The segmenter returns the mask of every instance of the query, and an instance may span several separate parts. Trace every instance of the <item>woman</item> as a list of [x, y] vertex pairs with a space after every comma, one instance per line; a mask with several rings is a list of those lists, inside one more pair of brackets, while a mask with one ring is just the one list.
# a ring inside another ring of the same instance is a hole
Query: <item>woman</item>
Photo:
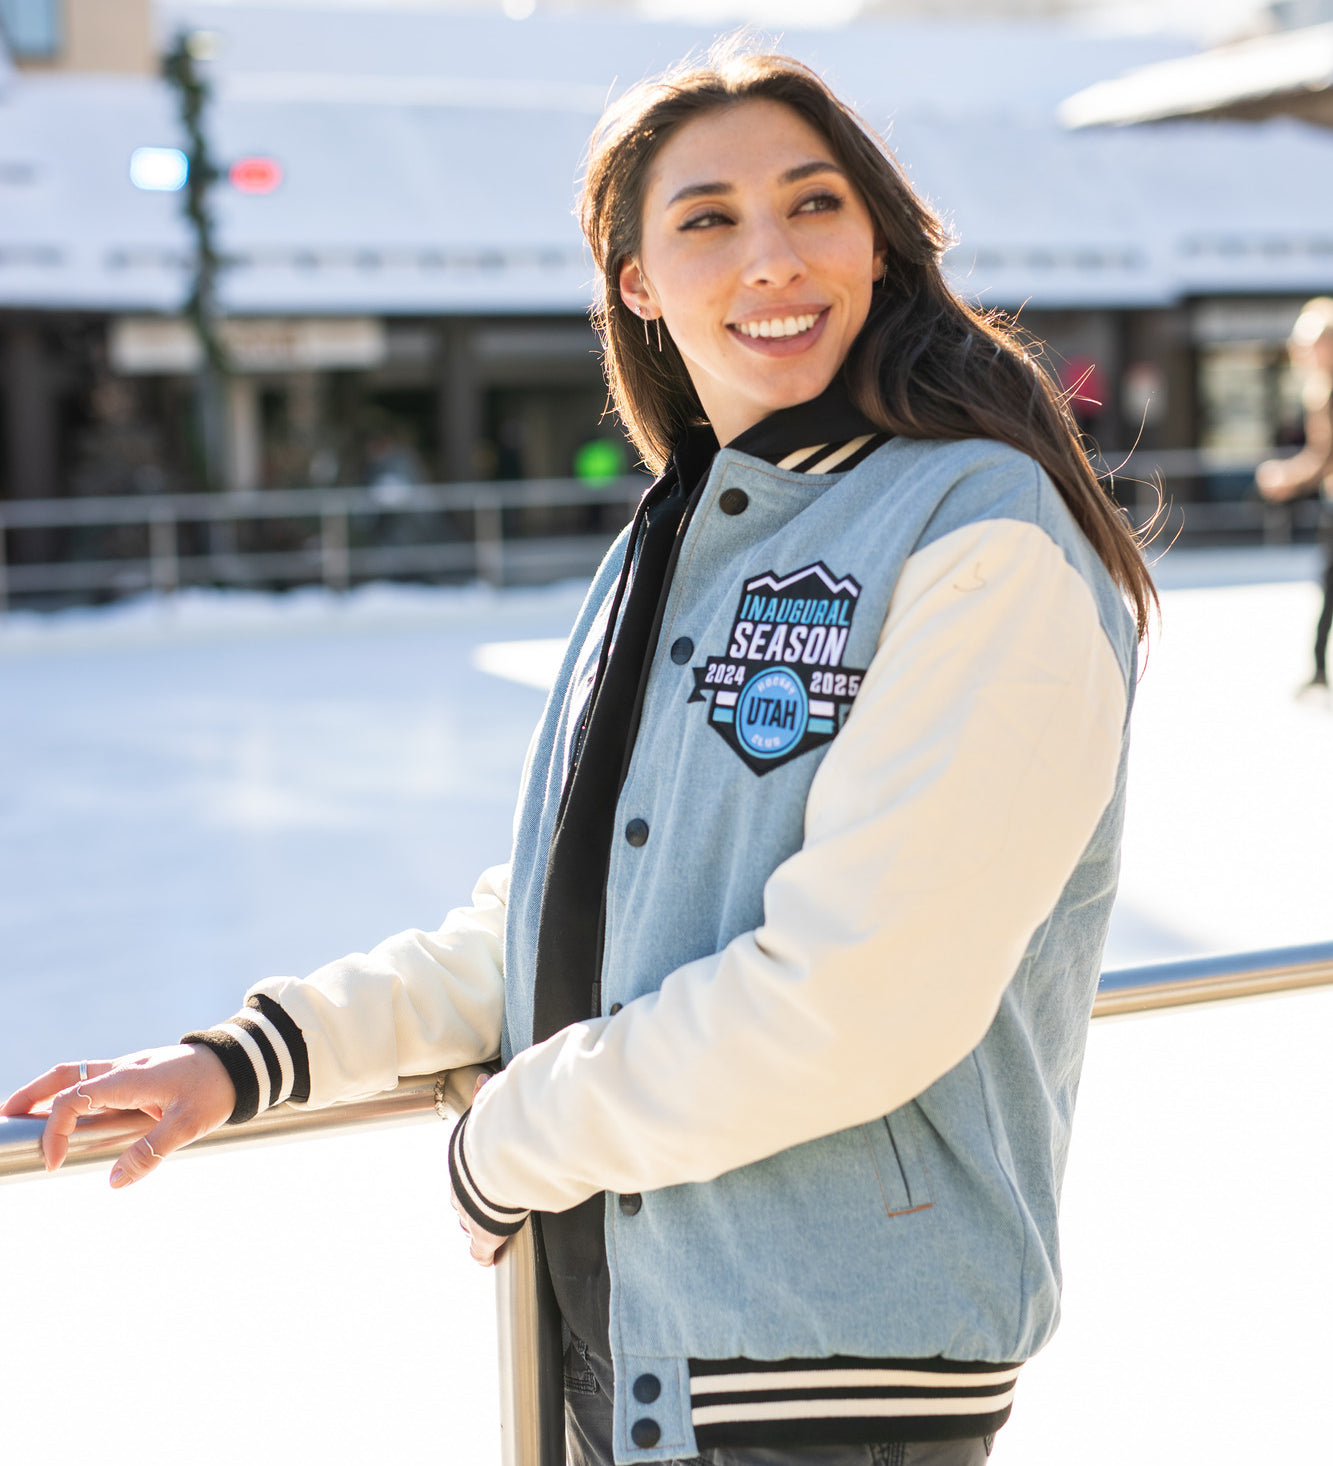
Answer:
[[592, 585], [526, 763], [511, 864], [483, 875], [471, 907], [312, 974], [259, 983], [238, 1018], [172, 1048], [90, 1066], [86, 1084], [62, 1065], [12, 1099], [17, 1109], [56, 1094], [44, 1143], [55, 1166], [77, 1115], [97, 1106], [149, 1108], [162, 1122], [118, 1161], [112, 1185], [138, 1180], [180, 1144], [283, 1099], [319, 1106], [439, 1068], [503, 1059], [449, 1146], [456, 1205], [477, 1259], [486, 1263], [533, 1211], [567, 1330], [567, 1420], [573, 1462], [979, 1462], [1008, 1414], [1019, 1366], [1054, 1330], [1059, 1281], [1055, 1212], [1082, 1049], [1114, 889], [1136, 643], [1153, 596], [1137, 547], [1090, 472], [1058, 393], [1006, 331], [957, 301], [939, 274], [944, 234], [873, 137], [805, 67], [780, 57], [726, 55], [632, 90], [598, 128], [585, 181], [582, 220], [600, 270], [597, 314], [615, 405], [659, 477]]
[[1292, 364], [1301, 375], [1306, 442], [1301, 452], [1291, 458], [1267, 460], [1256, 469], [1256, 483], [1263, 497], [1279, 504], [1316, 493], [1323, 498], [1319, 537], [1325, 553], [1322, 577], [1323, 602], [1316, 626], [1314, 642], [1313, 675], [1301, 692], [1328, 688], [1327, 649], [1333, 622], [1333, 297], [1319, 297], [1306, 302], [1292, 330], [1288, 348]]

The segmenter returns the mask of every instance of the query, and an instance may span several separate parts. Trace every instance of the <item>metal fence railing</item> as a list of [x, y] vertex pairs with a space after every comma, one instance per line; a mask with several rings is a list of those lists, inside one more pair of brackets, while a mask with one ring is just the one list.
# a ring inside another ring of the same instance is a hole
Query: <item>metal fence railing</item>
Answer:
[[[15, 598], [50, 596], [80, 597], [173, 591], [186, 585], [263, 586], [321, 583], [338, 591], [370, 578], [473, 578], [494, 584], [543, 582], [591, 573], [645, 487], [646, 479], [632, 474], [601, 485], [561, 479], [342, 488], [269, 489], [240, 494], [133, 495], [0, 501], [0, 613]], [[1168, 449], [1098, 457], [1095, 464], [1140, 525], [1157, 513], [1159, 485], [1166, 503], [1157, 538], [1162, 546], [1176, 539], [1282, 544], [1310, 533], [1320, 512], [1315, 502], [1268, 505], [1247, 489], [1260, 456], [1193, 449]], [[60, 546], [21, 539], [33, 535], [65, 536]], [[116, 529], [128, 543], [109, 544]], [[1216, 496], [1219, 482], [1235, 497]], [[12, 539], [17, 552], [7, 556], [7, 539]], [[241, 546], [238, 530], [253, 543]]]
[[[558, 1315], [537, 1259], [531, 1229], [527, 1226], [507, 1246], [496, 1270], [503, 1466], [560, 1466], [564, 1459]], [[1333, 942], [1258, 952], [1204, 957], [1105, 971], [1092, 1012], [1096, 1018], [1333, 984]], [[478, 1068], [401, 1081], [395, 1090], [364, 1100], [313, 1112], [281, 1105], [241, 1127], [226, 1127], [195, 1143], [186, 1153], [204, 1154], [219, 1147], [258, 1145], [274, 1140], [433, 1118], [455, 1121], [470, 1103]], [[128, 1143], [149, 1131], [155, 1122], [144, 1115], [112, 1112], [79, 1121], [63, 1171], [107, 1163]], [[0, 1119], [0, 1181], [15, 1181], [44, 1172], [39, 1141], [43, 1120], [35, 1118]]]
[[[318, 583], [340, 590], [368, 578], [473, 578], [495, 584], [552, 580], [592, 573], [646, 485], [643, 477], [630, 475], [599, 485], [564, 479], [344, 488], [273, 489], [241, 494], [132, 495], [0, 501], [0, 611], [18, 596], [124, 594], [202, 584], [241, 586]], [[6, 555], [6, 538], [42, 532], [79, 532], [88, 543], [60, 554]], [[235, 531], [244, 526], [258, 542], [279, 521], [285, 521], [291, 546], [238, 548]], [[106, 530], [132, 531], [130, 550], [106, 553]], [[594, 529], [578, 523], [596, 519]]]
[[1267, 545], [1286, 544], [1315, 530], [1321, 507], [1310, 499], [1280, 505], [1261, 500], [1253, 484], [1255, 470], [1263, 459], [1289, 456], [1291, 449], [1276, 449], [1260, 454], [1204, 449], [1136, 450], [1126, 455], [1098, 455], [1093, 459], [1099, 475], [1114, 482], [1117, 497], [1130, 508], [1131, 517], [1141, 526], [1158, 514], [1161, 494], [1157, 539], [1163, 546], [1183, 537], [1185, 542], [1257, 542]]

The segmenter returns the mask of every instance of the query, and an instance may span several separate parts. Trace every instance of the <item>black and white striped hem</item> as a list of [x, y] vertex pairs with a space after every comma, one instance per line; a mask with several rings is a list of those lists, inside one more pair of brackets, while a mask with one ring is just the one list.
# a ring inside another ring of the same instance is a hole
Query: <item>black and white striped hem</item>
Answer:
[[285, 1100], [306, 1101], [310, 1092], [308, 1055], [302, 1032], [279, 1004], [264, 995], [251, 995], [241, 1013], [212, 1029], [185, 1034], [181, 1043], [200, 1043], [214, 1052], [224, 1064], [236, 1090], [237, 1100], [228, 1123], [241, 1123]]
[[464, 1138], [469, 1111], [455, 1128], [449, 1145], [449, 1167], [454, 1191], [461, 1205], [479, 1226], [494, 1235], [507, 1236], [518, 1232], [529, 1214], [528, 1210], [503, 1207], [489, 1201], [476, 1185], [467, 1163], [464, 1145]]
[[884, 1442], [970, 1439], [993, 1434], [1008, 1420], [1020, 1365], [939, 1360], [892, 1360], [834, 1357], [829, 1359], [764, 1361], [689, 1361], [692, 1418], [698, 1449], [746, 1446], [868, 1444]]

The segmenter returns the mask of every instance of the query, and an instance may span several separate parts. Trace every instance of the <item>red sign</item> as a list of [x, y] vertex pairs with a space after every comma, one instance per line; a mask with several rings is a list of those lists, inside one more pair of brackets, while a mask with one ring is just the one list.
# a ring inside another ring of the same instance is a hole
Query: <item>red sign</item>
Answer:
[[230, 167], [228, 177], [232, 186], [242, 193], [253, 194], [267, 194], [276, 190], [282, 182], [283, 170], [275, 158], [259, 156], [237, 159]]

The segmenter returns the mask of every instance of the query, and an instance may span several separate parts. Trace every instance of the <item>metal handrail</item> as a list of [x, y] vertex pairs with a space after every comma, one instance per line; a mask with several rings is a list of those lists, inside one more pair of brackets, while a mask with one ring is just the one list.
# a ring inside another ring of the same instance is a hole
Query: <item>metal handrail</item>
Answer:
[[[101, 496], [0, 501], [0, 612], [10, 596], [30, 593], [153, 588], [162, 592], [202, 581], [321, 580], [333, 589], [345, 589], [352, 577], [469, 573], [496, 584], [505, 580], [505, 559], [516, 555], [526, 562], [544, 553], [555, 574], [574, 574], [594, 568], [614, 534], [505, 537], [503, 515], [505, 510], [629, 506], [639, 499], [648, 481], [640, 475], [625, 475], [597, 485], [573, 478], [484, 481], [465, 483], [276, 489], [247, 492]], [[119, 527], [147, 528], [149, 556], [6, 564], [4, 537], [7, 531]], [[318, 542], [299, 550], [216, 551], [182, 554], [179, 531], [181, 524], [212, 525], [277, 519], [315, 521], [319, 527]], [[410, 545], [351, 546], [348, 522], [353, 518], [447, 513], [471, 515], [471, 540], [415, 538]]]
[[178, 522], [202, 522], [270, 518], [318, 518], [327, 514], [374, 515], [473, 510], [479, 501], [497, 508], [551, 507], [637, 500], [648, 481], [640, 475], [627, 475], [594, 485], [575, 478], [482, 481], [439, 484], [397, 484], [372, 487], [341, 487], [268, 489], [246, 492], [95, 496], [54, 499], [0, 500], [0, 512], [8, 529], [149, 524], [164, 518]]
[[[455, 1122], [469, 1106], [479, 1068], [467, 1068], [435, 1075], [403, 1078], [394, 1090], [315, 1110], [289, 1104], [278, 1105], [241, 1126], [224, 1126], [183, 1149], [181, 1154], [204, 1153], [217, 1148], [240, 1148], [293, 1139], [373, 1128], [415, 1120], [438, 1119]], [[109, 1162], [135, 1140], [148, 1133], [157, 1122], [139, 1111], [109, 1111], [79, 1120], [70, 1140], [69, 1154], [58, 1175]], [[0, 1118], [0, 1184], [45, 1172], [39, 1137], [45, 1122], [41, 1117]]]
[[1214, 1001], [1242, 998], [1333, 984], [1333, 941], [1242, 953], [1216, 954], [1103, 971], [1093, 1009], [1094, 1018]]
[[[1107, 970], [1102, 973], [1093, 1008], [1094, 1019], [1333, 984], [1333, 941], [1252, 952], [1210, 955]], [[241, 1147], [432, 1118], [455, 1120], [467, 1108], [479, 1069], [468, 1068], [435, 1075], [405, 1078], [391, 1091], [316, 1110], [285, 1104], [274, 1107], [241, 1126], [221, 1128], [185, 1149], [181, 1154], [202, 1153], [221, 1147]], [[137, 1112], [108, 1112], [79, 1120], [61, 1174], [105, 1163], [157, 1123]], [[0, 1184], [44, 1172], [39, 1139], [44, 1122], [40, 1117], [0, 1119]]]
[[[507, 1245], [496, 1269], [501, 1420], [502, 1466], [559, 1466], [564, 1457], [559, 1317], [532, 1226], [528, 1223]], [[1093, 1010], [1094, 1018], [1333, 984], [1333, 941], [1257, 952], [1211, 956], [1107, 970], [1102, 975]], [[222, 1128], [183, 1151], [205, 1153], [214, 1147], [254, 1145], [436, 1117], [454, 1121], [468, 1107], [480, 1069], [474, 1068], [403, 1080], [390, 1092], [316, 1111], [282, 1104], [242, 1126]], [[142, 1114], [113, 1112], [78, 1121], [63, 1172], [106, 1162], [156, 1123]], [[42, 1118], [0, 1119], [0, 1181], [21, 1179], [44, 1171], [39, 1140]]]

